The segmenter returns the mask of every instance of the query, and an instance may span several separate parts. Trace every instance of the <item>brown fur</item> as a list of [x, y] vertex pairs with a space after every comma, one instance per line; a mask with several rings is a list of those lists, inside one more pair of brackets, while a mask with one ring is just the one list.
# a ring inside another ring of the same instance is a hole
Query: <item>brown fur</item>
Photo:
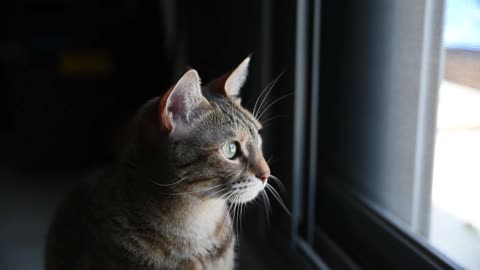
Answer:
[[[46, 270], [78, 269], [233, 269], [235, 239], [227, 203], [240, 204], [252, 199], [259, 191], [260, 179], [254, 177], [260, 173], [269, 175], [269, 170], [261, 151], [258, 134], [259, 123], [232, 97], [218, 94], [218, 89], [203, 89], [203, 93], [192, 94], [187, 92], [186, 97], [194, 99], [184, 104], [190, 106], [202, 98], [201, 107], [189, 108], [192, 114], [182, 118], [171, 114], [171, 106], [178, 105], [178, 100], [171, 101], [173, 94], [183, 84], [179, 81], [178, 85], [171, 88], [163, 98], [155, 98], [146, 103], [138, 112], [129, 131], [129, 140], [119, 160], [110, 168], [93, 175], [67, 196], [51, 225], [46, 252]], [[243, 151], [232, 161], [221, 155], [221, 146], [235, 140]], [[180, 121], [189, 121], [181, 136], [174, 135], [182, 126]], [[196, 78], [190, 72], [186, 86], [193, 85]]]

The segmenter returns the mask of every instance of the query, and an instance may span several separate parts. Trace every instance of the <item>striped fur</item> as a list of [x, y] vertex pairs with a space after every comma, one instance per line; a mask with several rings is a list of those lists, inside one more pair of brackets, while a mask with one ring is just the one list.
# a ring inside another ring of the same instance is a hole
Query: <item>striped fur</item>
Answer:
[[[69, 194], [58, 210], [50, 228], [46, 254], [46, 270], [75, 269], [216, 269], [228, 270], [234, 268], [234, 253], [235, 241], [229, 204], [240, 205], [256, 197], [265, 185], [256, 175], [261, 171], [270, 173], [261, 150], [261, 139], [258, 133], [261, 125], [240, 103], [236, 96], [228, 96], [229, 92], [238, 94], [238, 89], [222, 90], [222, 80], [202, 89], [202, 95], [207, 101], [201, 109], [194, 111], [187, 130], [181, 138], [173, 140], [168, 132], [173, 127], [161, 124], [166, 100], [158, 97], [147, 102], [138, 112], [129, 131], [129, 138], [121, 157], [110, 168], [96, 173]], [[239, 142], [240, 153], [235, 160], [227, 160], [220, 151], [222, 145], [231, 141]], [[230, 80], [231, 88], [244, 83], [226, 75], [224, 81]], [[232, 74], [246, 77], [246, 72], [238, 69]]]

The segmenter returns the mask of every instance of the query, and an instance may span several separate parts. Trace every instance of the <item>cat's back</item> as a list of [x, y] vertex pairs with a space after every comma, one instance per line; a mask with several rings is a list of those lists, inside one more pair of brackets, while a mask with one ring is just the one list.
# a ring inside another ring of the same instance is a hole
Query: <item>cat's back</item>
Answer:
[[99, 191], [98, 187], [108, 181], [108, 170], [99, 170], [86, 178], [78, 185], [73, 190], [69, 192], [57, 210], [49, 229], [46, 250], [46, 270], [67, 269], [92, 269], [91, 262], [92, 255], [98, 251], [99, 246], [94, 244], [94, 233], [91, 227], [95, 225], [94, 216], [92, 212], [95, 208], [95, 199], [96, 195]]

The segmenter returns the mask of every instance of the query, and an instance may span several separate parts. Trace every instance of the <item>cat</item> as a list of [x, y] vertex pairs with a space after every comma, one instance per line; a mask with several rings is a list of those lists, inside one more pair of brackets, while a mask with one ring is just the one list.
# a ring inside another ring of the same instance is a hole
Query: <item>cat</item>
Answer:
[[132, 122], [125, 147], [117, 161], [109, 168], [96, 173], [69, 194], [58, 210], [49, 230], [46, 251], [46, 270], [74, 269], [140, 269], [215, 269], [228, 270], [234, 268], [235, 254], [235, 235], [229, 211], [229, 203], [234, 206], [251, 201], [264, 189], [270, 176], [270, 169], [262, 154], [261, 123], [241, 105], [240, 90], [246, 80], [251, 57], [247, 57], [238, 67], [203, 87], [196, 69], [190, 69], [163, 96], [151, 99], [140, 108]]

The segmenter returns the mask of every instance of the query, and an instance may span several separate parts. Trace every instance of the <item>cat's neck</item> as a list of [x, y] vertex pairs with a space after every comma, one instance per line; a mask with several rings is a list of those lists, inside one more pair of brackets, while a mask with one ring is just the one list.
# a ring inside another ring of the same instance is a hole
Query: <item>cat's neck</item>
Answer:
[[153, 216], [157, 217], [151, 220], [157, 230], [163, 234], [167, 234], [177, 239], [184, 239], [183, 241], [203, 242], [218, 238], [223, 238], [232, 233], [231, 220], [228, 211], [228, 206], [226, 201], [222, 199], [209, 199], [203, 200], [196, 196], [189, 194], [183, 195], [165, 195], [160, 198], [156, 198], [159, 203], [158, 208]]
[[210, 198], [205, 199], [198, 196], [194, 193], [186, 194], [180, 194], [168, 188], [162, 187], [158, 185], [148, 177], [138, 172], [134, 173], [130, 173], [125, 182], [124, 190], [127, 194], [131, 192], [131, 196], [126, 196], [135, 199], [133, 204], [142, 209], [132, 209], [129, 211], [148, 211], [148, 213], [143, 213], [142, 216], [148, 217], [150, 225], [154, 228], [160, 230], [164, 233], [166, 231], [179, 236], [202, 238], [209, 237], [216, 232], [219, 233], [230, 232], [231, 225], [228, 213], [228, 206], [226, 200], [222, 199]]

